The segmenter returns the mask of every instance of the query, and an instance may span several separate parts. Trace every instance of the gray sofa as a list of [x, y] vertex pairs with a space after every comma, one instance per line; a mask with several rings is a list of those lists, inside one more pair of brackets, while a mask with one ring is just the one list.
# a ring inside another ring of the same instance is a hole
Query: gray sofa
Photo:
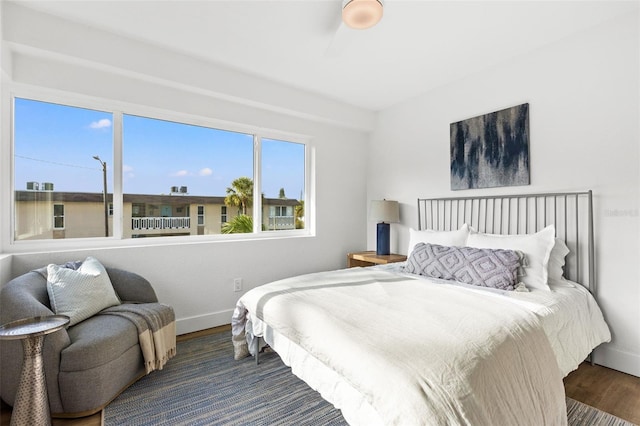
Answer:
[[[137, 329], [131, 321], [114, 315], [96, 315], [70, 327], [45, 336], [43, 351], [44, 365], [50, 408], [53, 417], [82, 417], [98, 412], [126, 388], [145, 374], [142, 354], [138, 341]], [[45, 277], [39, 272], [31, 271], [8, 282], [0, 292], [0, 323], [5, 324], [11, 321], [29, 317], [52, 315]], [[13, 407], [22, 364], [22, 344], [17, 340], [2, 340], [0, 344], [0, 398]], [[134, 273], [107, 267], [107, 272], [117, 294], [122, 302], [158, 302], [156, 295], [149, 281]]]

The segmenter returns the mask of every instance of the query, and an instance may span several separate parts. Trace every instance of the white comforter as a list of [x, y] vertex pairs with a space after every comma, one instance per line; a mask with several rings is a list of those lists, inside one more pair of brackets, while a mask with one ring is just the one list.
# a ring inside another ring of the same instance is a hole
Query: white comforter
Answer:
[[[455, 286], [429, 283], [422, 279], [374, 268], [356, 268], [306, 275], [276, 282], [252, 290], [240, 298], [232, 319], [233, 335], [241, 335], [248, 326], [249, 333], [259, 336], [268, 331], [268, 340], [297, 374], [341, 410], [350, 424], [363, 424], [492, 425], [502, 424], [563, 425], [567, 420], [561, 371], [536, 309], [544, 311], [548, 304], [526, 300]], [[329, 380], [321, 379], [312, 371], [322, 371]]]

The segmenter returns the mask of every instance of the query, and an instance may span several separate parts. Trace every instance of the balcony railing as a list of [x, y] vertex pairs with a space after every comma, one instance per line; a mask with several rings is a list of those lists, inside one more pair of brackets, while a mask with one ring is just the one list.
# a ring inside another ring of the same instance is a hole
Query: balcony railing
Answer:
[[132, 230], [151, 230], [174, 229], [181, 229], [190, 228], [190, 217], [134, 217], [132, 220]]
[[295, 229], [295, 216], [268, 216], [268, 229], [271, 230]]

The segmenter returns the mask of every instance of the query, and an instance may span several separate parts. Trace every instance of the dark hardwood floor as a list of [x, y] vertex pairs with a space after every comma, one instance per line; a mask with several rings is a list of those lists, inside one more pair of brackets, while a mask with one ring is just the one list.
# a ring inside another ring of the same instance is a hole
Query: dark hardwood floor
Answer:
[[569, 374], [564, 380], [566, 395], [569, 397], [619, 417], [640, 426], [640, 378], [601, 366], [583, 362], [577, 370]]
[[[588, 363], [582, 363], [578, 369], [567, 376], [564, 381], [567, 396], [631, 422], [640, 425], [640, 378], [597, 365], [593, 366]], [[94, 415], [78, 419], [53, 419], [53, 426], [102, 426], [101, 412]], [[230, 325], [179, 336], [178, 341], [185, 340], [213, 333], [230, 330]], [[2, 402], [0, 406], [0, 426], [9, 426], [11, 413], [11, 408]]]

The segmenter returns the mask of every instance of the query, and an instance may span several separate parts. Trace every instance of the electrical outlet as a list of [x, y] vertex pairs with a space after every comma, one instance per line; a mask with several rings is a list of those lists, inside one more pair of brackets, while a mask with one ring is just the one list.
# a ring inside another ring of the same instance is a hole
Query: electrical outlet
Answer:
[[242, 291], [242, 278], [234, 278], [233, 280], [233, 284], [234, 292], [237, 292]]

